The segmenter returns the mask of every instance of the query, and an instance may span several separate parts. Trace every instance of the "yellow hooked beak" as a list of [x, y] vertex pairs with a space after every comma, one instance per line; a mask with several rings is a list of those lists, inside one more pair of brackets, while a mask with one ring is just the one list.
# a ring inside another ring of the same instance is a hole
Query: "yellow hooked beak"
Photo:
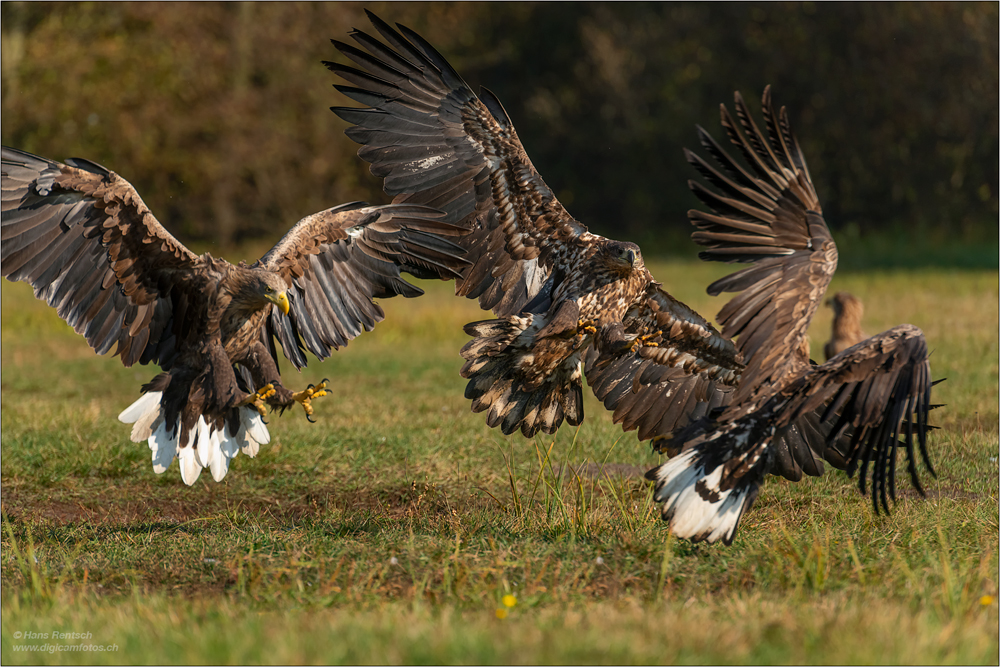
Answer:
[[280, 309], [283, 314], [287, 315], [290, 309], [290, 305], [286, 293], [283, 291], [274, 295], [265, 295], [267, 299], [276, 305]]

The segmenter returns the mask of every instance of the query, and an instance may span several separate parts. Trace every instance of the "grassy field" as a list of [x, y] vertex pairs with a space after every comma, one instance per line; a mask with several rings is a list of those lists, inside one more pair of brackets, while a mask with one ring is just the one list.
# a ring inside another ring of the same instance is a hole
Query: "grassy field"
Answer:
[[[922, 327], [930, 343], [934, 378], [949, 378], [935, 389], [936, 425], [930, 447], [938, 478], [923, 474], [929, 498], [921, 499], [901, 476], [901, 496], [891, 516], [876, 517], [852, 480], [837, 472], [796, 484], [769, 479], [732, 546], [696, 546], [669, 538], [641, 474], [660, 460], [631, 433], [624, 435], [590, 394], [581, 428], [563, 427], [554, 438], [504, 437], [470, 412], [459, 373], [463, 323], [487, 317], [473, 303], [453, 297], [449, 283], [426, 284], [427, 297], [384, 302], [388, 320], [328, 360], [297, 374], [284, 363], [286, 384], [295, 389], [328, 376], [335, 396], [316, 401], [317, 424], [308, 424], [300, 411], [271, 419], [272, 441], [255, 460], [239, 456], [221, 485], [204, 473], [192, 489], [183, 486], [176, 465], [159, 477], [152, 472], [147, 445], [132, 443], [116, 416], [156, 371], [98, 357], [24, 285], [2, 284], [2, 541], [0, 643], [4, 663], [998, 663], [998, 273], [937, 269], [839, 274], [831, 288], [851, 290], [866, 303], [865, 328], [870, 334], [907, 321]], [[708, 315], [723, 303], [704, 295], [704, 286], [727, 268], [675, 260], [651, 268], [673, 294]], [[823, 308], [812, 330], [816, 358], [829, 331], [830, 312]]]

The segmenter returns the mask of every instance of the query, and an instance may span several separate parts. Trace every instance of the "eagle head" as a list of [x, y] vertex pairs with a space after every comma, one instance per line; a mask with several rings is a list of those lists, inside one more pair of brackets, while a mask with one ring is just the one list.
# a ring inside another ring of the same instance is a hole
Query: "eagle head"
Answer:
[[286, 292], [287, 286], [284, 279], [278, 274], [261, 268], [246, 268], [238, 272], [235, 281], [235, 289], [231, 290], [233, 295], [232, 299], [234, 303], [251, 312], [261, 310], [269, 304], [275, 304], [286, 316], [289, 311], [289, 302]]
[[627, 275], [636, 269], [640, 269], [644, 266], [639, 247], [635, 244], [629, 242], [611, 241], [603, 246], [599, 255], [607, 266], [616, 273]]

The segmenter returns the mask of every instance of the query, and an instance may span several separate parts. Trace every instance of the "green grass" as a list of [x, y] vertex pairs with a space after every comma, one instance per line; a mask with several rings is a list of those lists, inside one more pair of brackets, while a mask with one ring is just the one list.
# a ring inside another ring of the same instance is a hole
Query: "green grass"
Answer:
[[[591, 394], [586, 396], [587, 419], [579, 429], [563, 427], [554, 438], [504, 437], [470, 412], [459, 373], [463, 323], [486, 317], [474, 303], [452, 297], [450, 284], [426, 283], [427, 297], [384, 302], [388, 319], [325, 362], [313, 364], [300, 375], [283, 364], [291, 388], [329, 377], [335, 396], [316, 401], [316, 425], [298, 412], [270, 419], [272, 440], [254, 460], [239, 456], [222, 484], [204, 474], [193, 488], [184, 487], [175, 466], [159, 477], [152, 472], [147, 446], [128, 442], [128, 428], [115, 418], [156, 370], [99, 357], [23, 285], [2, 285], [2, 536], [0, 645], [5, 663], [574, 663], [997, 663], [998, 272], [936, 269], [844, 273], [830, 288], [855, 292], [866, 304], [865, 328], [870, 334], [907, 321], [922, 327], [931, 345], [933, 375], [949, 379], [937, 388], [931, 456], [939, 476], [923, 475], [929, 498], [921, 499], [903, 478], [893, 515], [876, 517], [852, 480], [837, 471], [796, 484], [769, 479], [731, 547], [695, 545], [669, 538], [641, 474], [660, 460], [632, 434], [623, 434]], [[704, 287], [728, 267], [675, 261], [651, 269], [675, 296], [708, 315], [723, 303], [704, 295]], [[84, 644], [117, 646], [111, 652], [15, 652], [19, 645], [79, 644], [81, 640], [25, 639], [22, 633], [90, 632]], [[822, 308], [812, 330], [814, 357], [828, 336], [830, 312]], [[504, 619], [496, 614], [506, 593], [518, 598]]]

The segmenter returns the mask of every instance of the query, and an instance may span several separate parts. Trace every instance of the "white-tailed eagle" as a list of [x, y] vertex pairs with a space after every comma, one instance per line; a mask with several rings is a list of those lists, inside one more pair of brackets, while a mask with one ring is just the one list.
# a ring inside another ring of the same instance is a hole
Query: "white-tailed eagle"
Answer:
[[[639, 428], [641, 438], [670, 429], [723, 403], [743, 368], [733, 345], [698, 314], [669, 295], [645, 268], [638, 246], [593, 234], [563, 208], [531, 163], [506, 112], [495, 95], [484, 89], [478, 97], [441, 55], [417, 34], [401, 25], [398, 32], [369, 12], [370, 20], [385, 43], [358, 29], [350, 33], [358, 47], [334, 40], [334, 46], [357, 67], [329, 62], [326, 66], [352, 85], [336, 88], [364, 108], [334, 107], [333, 112], [354, 125], [346, 133], [362, 146], [358, 152], [397, 203], [424, 204], [447, 212], [447, 220], [472, 231], [457, 242], [467, 249], [470, 263], [455, 287], [458, 294], [478, 299], [482, 308], [493, 310], [498, 319], [471, 323], [464, 329], [474, 338], [462, 350], [466, 391], [474, 412], [487, 411], [487, 422], [507, 434], [519, 429], [526, 436], [555, 432], [564, 420], [574, 426], [583, 420], [582, 377], [585, 372], [596, 394], [627, 428]], [[628, 389], [641, 379], [662, 384], [669, 399], [635, 405]]]
[[739, 127], [722, 104], [722, 125], [749, 167], [739, 165], [699, 126], [700, 141], [719, 168], [688, 150], [687, 159], [715, 189], [692, 180], [690, 187], [711, 212], [692, 210], [693, 240], [706, 248], [699, 256], [704, 260], [752, 264], [709, 285], [708, 293], [737, 292], [717, 315], [724, 336], [735, 339], [746, 365], [739, 384], [727, 406], [693, 422], [671, 435], [653, 441], [676, 456], [646, 475], [656, 483], [655, 499], [663, 504], [662, 514], [675, 535], [694, 540], [731, 542], [741, 517], [752, 505], [766, 474], [776, 472], [790, 476], [822, 473], [822, 459], [858, 475], [862, 493], [870, 477], [873, 510], [888, 509], [888, 498], [894, 498], [898, 448], [905, 449], [907, 470], [916, 489], [923, 495], [917, 472], [916, 449], [933, 475], [926, 448], [932, 383], [926, 341], [918, 327], [903, 324], [855, 344], [818, 366], [810, 362], [807, 330], [837, 266], [837, 248], [829, 232], [806, 163], [783, 108], [776, 114], [768, 87], [763, 96], [766, 134], [759, 129], [738, 92], [735, 99]]
[[368, 206], [363, 203], [346, 204], [310, 215], [296, 224], [265, 256], [250, 266], [192, 253], [160, 225], [131, 185], [115, 173], [84, 159], [70, 159], [63, 164], [4, 146], [2, 153], [2, 276], [27, 283], [101, 355], [113, 349], [125, 365], [154, 363], [163, 371], [142, 388], [143, 395], [118, 417], [133, 426], [132, 440], [149, 442], [154, 470], [162, 474], [177, 456], [183, 481], [190, 486], [207, 467], [217, 482], [225, 476], [231, 459], [241, 451], [251, 456], [270, 438], [262, 417], [267, 405], [282, 410], [299, 402], [311, 416], [310, 399], [326, 394], [325, 383], [294, 393], [281, 384], [275, 338], [293, 366], [304, 367], [306, 349], [322, 360], [383, 318], [383, 311], [372, 299], [419, 295], [423, 292], [399, 277], [402, 270], [421, 278], [454, 278], [464, 266], [463, 250], [452, 242], [465, 232], [441, 220], [439, 211], [415, 205]]

